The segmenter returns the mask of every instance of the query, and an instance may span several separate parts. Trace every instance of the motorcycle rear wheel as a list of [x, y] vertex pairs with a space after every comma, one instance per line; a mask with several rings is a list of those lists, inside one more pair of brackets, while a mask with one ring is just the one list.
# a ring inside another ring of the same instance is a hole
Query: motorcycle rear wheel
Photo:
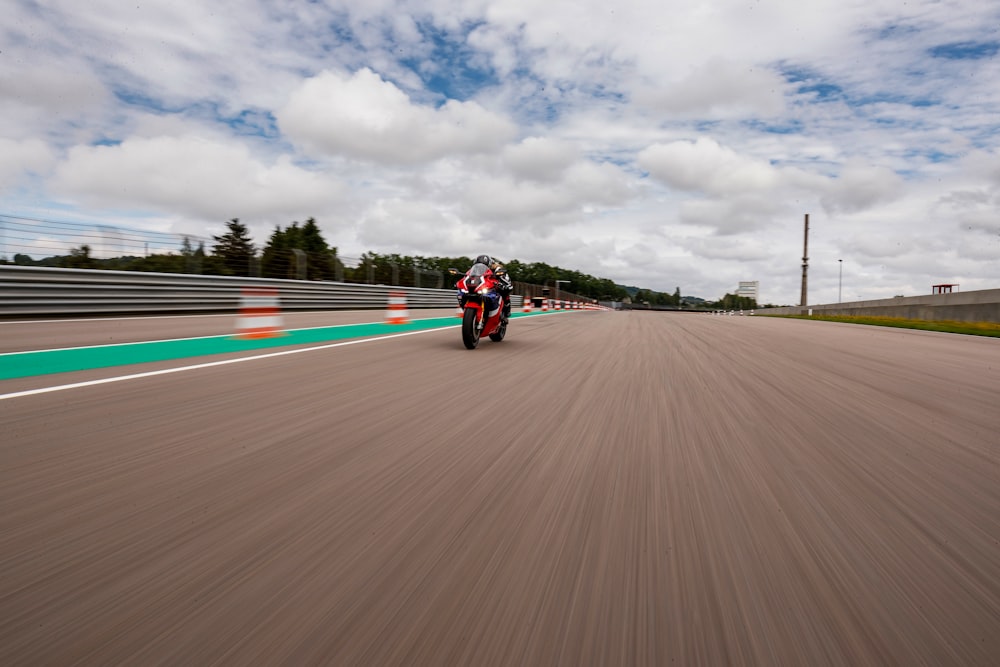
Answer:
[[490, 339], [495, 342], [499, 342], [503, 340], [506, 334], [507, 322], [499, 325], [497, 329], [492, 333], [488, 334]]
[[467, 349], [475, 349], [478, 344], [481, 332], [478, 326], [477, 319], [478, 310], [474, 308], [466, 308], [463, 315], [462, 332], [463, 343]]

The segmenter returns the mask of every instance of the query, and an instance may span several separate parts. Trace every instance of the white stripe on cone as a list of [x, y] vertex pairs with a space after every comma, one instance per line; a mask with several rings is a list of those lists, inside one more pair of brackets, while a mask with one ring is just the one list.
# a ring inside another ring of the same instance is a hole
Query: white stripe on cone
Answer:
[[386, 323], [393, 324], [404, 324], [409, 322], [409, 315], [406, 304], [406, 296], [405, 292], [394, 291], [389, 293], [388, 302], [388, 309], [386, 313]]
[[241, 295], [241, 311], [236, 323], [237, 336], [241, 338], [259, 338], [282, 335], [283, 321], [280, 311], [279, 291], [275, 288], [244, 288]]
[[280, 316], [270, 315], [272, 316], [262, 315], [260, 316], [240, 316], [237, 320], [237, 329], [244, 331], [254, 329], [270, 329], [279, 330], [283, 325], [283, 318]]

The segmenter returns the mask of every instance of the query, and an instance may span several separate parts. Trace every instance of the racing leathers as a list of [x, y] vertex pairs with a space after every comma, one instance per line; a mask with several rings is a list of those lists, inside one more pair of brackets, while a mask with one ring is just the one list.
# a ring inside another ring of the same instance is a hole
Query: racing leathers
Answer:
[[505, 268], [498, 262], [494, 261], [491, 266], [493, 273], [497, 280], [496, 292], [500, 293], [504, 300], [502, 316], [504, 323], [508, 322], [511, 311], [511, 304], [510, 300], [513, 289], [513, 284]]

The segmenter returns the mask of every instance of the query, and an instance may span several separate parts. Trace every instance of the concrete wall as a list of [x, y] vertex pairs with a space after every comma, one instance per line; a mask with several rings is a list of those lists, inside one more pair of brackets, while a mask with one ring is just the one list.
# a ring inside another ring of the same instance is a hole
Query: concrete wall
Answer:
[[868, 301], [811, 305], [804, 308], [797, 306], [757, 310], [757, 315], [807, 314], [808, 309], [812, 308], [813, 314], [894, 317], [910, 319], [940, 321], [946, 320], [972, 322], [1000, 322], [1000, 289], [994, 289], [908, 297], [901, 297]]

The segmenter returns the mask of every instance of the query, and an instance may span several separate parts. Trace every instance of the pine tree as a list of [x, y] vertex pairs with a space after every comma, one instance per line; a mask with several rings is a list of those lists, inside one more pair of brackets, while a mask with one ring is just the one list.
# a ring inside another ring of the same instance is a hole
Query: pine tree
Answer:
[[229, 230], [221, 236], [212, 236], [216, 243], [213, 248], [213, 256], [220, 258], [227, 272], [232, 275], [246, 276], [250, 275], [251, 261], [255, 254], [256, 250], [246, 226], [239, 222], [239, 218], [234, 218], [225, 224]]
[[308, 257], [307, 272], [308, 280], [333, 280], [336, 272], [333, 254], [320, 229], [315, 219], [310, 217], [300, 229], [298, 241], [300, 249], [306, 252]]
[[298, 224], [296, 221], [286, 229], [282, 229], [280, 225], [276, 225], [263, 251], [262, 260], [262, 266], [263, 276], [269, 278], [291, 279], [295, 277], [295, 265], [292, 256], [291, 249], [297, 247], [299, 232]]

